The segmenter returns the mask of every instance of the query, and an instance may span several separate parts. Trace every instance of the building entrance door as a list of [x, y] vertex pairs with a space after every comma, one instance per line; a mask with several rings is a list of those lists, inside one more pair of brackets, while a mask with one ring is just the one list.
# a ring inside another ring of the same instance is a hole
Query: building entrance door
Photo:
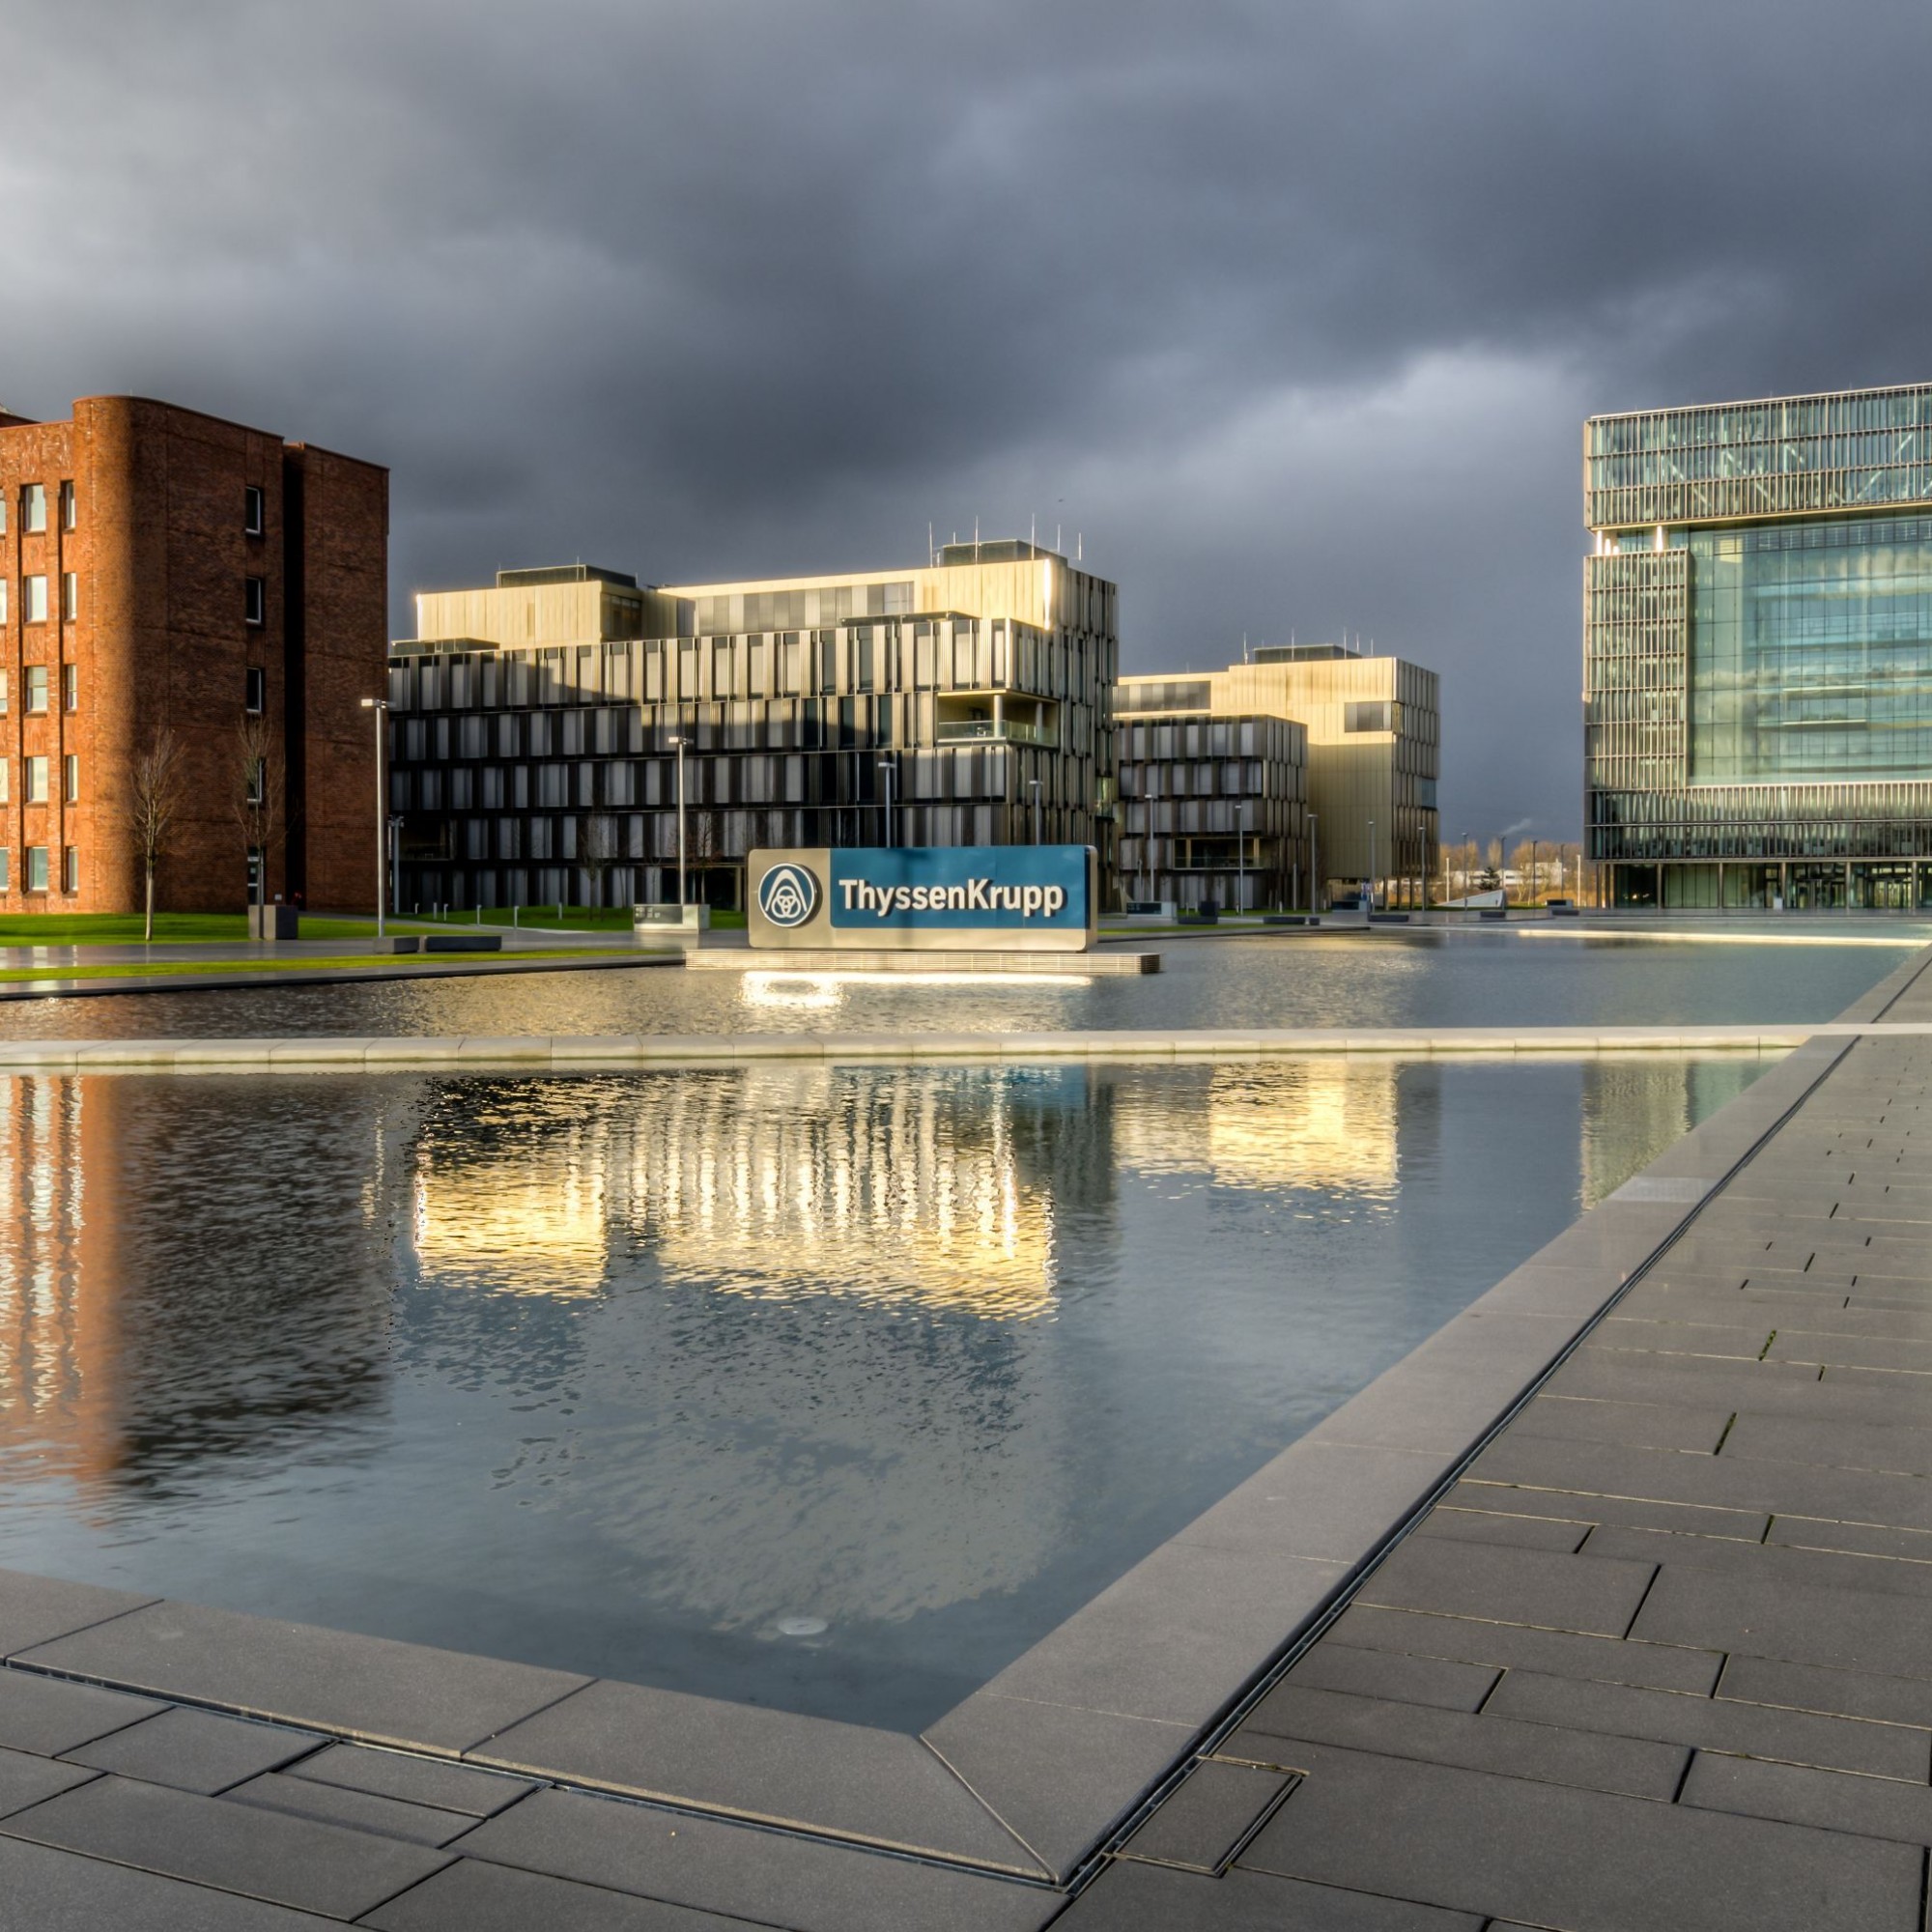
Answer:
[[1793, 864], [1787, 870], [1787, 908], [1794, 910], [1842, 910], [1845, 905], [1845, 868], [1838, 864], [1819, 865]]

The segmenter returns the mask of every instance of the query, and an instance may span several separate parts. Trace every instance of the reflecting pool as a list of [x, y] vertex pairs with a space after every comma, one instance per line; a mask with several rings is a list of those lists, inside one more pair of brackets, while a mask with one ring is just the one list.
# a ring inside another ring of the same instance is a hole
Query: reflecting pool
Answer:
[[677, 967], [0, 1002], [0, 1037], [610, 1033], [960, 1032], [1220, 1027], [1781, 1023], [1831, 1019], [1925, 940], [1914, 927], [1888, 944], [1687, 943], [1660, 938], [1584, 937], [1553, 929], [1383, 929], [1372, 933], [1152, 939], [1165, 970], [1149, 978], [1081, 976], [1077, 956], [1056, 960], [1040, 978], [913, 979], [849, 976], [688, 973]]
[[607, 1078], [94, 1076], [0, 1081], [0, 1169], [14, 1210], [0, 1238], [0, 1564], [909, 1730], [949, 1708], [1758, 1074], [1757, 1059], [1645, 1057], [1529, 1065], [1297, 1062], [1113, 1067], [752, 1065]]

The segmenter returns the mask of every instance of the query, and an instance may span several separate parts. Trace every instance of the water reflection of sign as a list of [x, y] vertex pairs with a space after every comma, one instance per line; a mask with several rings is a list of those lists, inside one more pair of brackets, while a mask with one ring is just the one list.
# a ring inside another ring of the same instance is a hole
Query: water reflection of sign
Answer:
[[757, 889], [757, 904], [764, 917], [779, 928], [791, 928], [804, 924], [816, 912], [819, 896], [818, 882], [813, 873], [802, 865], [788, 861], [775, 867], [765, 874]]
[[748, 860], [753, 945], [873, 950], [1011, 950], [1084, 951], [1094, 942], [1094, 852], [1087, 846], [1050, 846], [820, 849], [805, 852], [753, 852]]

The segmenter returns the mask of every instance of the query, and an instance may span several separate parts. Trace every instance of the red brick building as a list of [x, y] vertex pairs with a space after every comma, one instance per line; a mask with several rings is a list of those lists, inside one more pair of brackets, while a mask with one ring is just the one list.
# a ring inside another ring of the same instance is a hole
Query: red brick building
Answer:
[[136, 911], [144, 884], [129, 813], [132, 762], [164, 727], [181, 748], [184, 803], [157, 873], [156, 907], [173, 911], [237, 911], [245, 903], [253, 863], [238, 808], [251, 737], [268, 754], [267, 783], [282, 803], [266, 854], [267, 890], [316, 907], [367, 907], [374, 898], [375, 728], [359, 701], [385, 691], [387, 469], [184, 409], [129, 396], [76, 400], [70, 420], [45, 423], [0, 412], [0, 911]]

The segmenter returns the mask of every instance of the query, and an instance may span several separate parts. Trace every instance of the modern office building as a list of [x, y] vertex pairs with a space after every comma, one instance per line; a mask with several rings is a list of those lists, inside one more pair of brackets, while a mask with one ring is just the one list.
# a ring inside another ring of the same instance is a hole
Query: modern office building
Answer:
[[1594, 542], [1585, 563], [1584, 678], [1587, 857], [1605, 871], [1608, 900], [1629, 907], [1932, 907], [1932, 384], [1594, 416], [1584, 426], [1585, 521]]
[[[1122, 888], [1129, 900], [1171, 903], [1193, 910], [1207, 903], [1233, 910], [1301, 903], [1310, 879], [1307, 840], [1307, 731], [1300, 724], [1264, 713], [1229, 716], [1186, 708], [1122, 716], [1117, 728], [1120, 767]], [[1151, 701], [1145, 680], [1128, 680], [1120, 687], [1122, 709]]]
[[[1364, 655], [1332, 643], [1262, 647], [1226, 670], [1124, 677], [1115, 699], [1122, 729], [1121, 873], [1131, 893], [1137, 877], [1171, 876], [1177, 889], [1148, 895], [1232, 905], [1243, 892], [1247, 905], [1301, 898], [1312, 870], [1320, 875], [1322, 898], [1376, 879], [1378, 901], [1396, 906], [1424, 903], [1437, 839], [1436, 785], [1440, 738], [1437, 674], [1396, 657]], [[1246, 765], [1224, 764], [1217, 775], [1203, 771], [1195, 738], [1138, 731], [1144, 723], [1291, 721], [1301, 736], [1279, 742], [1283, 756], [1273, 763], [1258, 728]], [[1234, 821], [1245, 811], [1270, 840], [1242, 850], [1266, 886], [1244, 885], [1234, 869]], [[1207, 839], [1177, 843], [1198, 817]]]
[[119, 912], [139, 908], [145, 884], [130, 820], [134, 765], [167, 731], [178, 748], [174, 826], [157, 861], [157, 905], [176, 911], [239, 910], [262, 868], [268, 895], [301, 895], [310, 905], [368, 905], [374, 891], [375, 739], [360, 700], [381, 692], [386, 626], [387, 472], [381, 468], [164, 403], [122, 396], [76, 400], [70, 419], [44, 422], [0, 411], [0, 909]]
[[401, 817], [398, 896], [402, 905], [668, 902], [677, 898], [679, 740], [683, 753], [689, 897], [724, 907], [740, 903], [744, 856], [756, 847], [1068, 842], [1097, 846], [1107, 894], [1114, 872], [1115, 757], [1111, 700], [1118, 666], [1116, 586], [1028, 542], [947, 545], [924, 567], [849, 575], [661, 587], [582, 564], [499, 573], [493, 586], [419, 595], [416, 638], [390, 646], [392, 805]]

